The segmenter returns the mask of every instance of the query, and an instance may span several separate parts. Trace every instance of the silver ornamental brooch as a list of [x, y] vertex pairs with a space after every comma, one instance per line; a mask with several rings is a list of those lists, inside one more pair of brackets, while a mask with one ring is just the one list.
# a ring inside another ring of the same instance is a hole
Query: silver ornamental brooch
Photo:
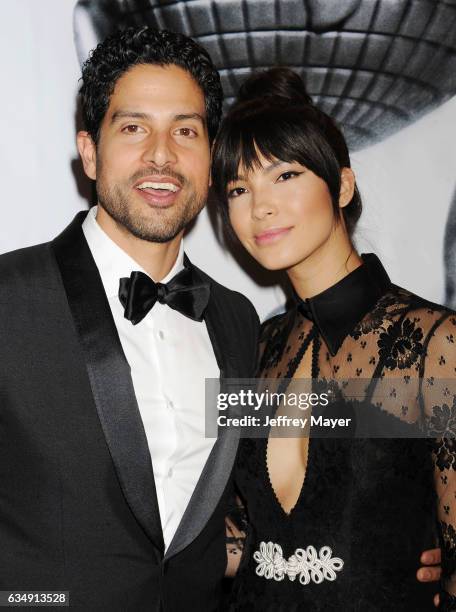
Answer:
[[299, 582], [303, 585], [307, 585], [312, 581], [318, 585], [325, 580], [334, 581], [337, 577], [336, 573], [342, 570], [344, 563], [341, 558], [332, 557], [332, 549], [328, 546], [323, 546], [318, 552], [314, 546], [310, 545], [305, 548], [297, 548], [287, 561], [283, 556], [281, 545], [271, 542], [261, 542], [258, 550], [254, 552], [253, 557], [258, 564], [255, 571], [257, 575], [269, 579], [280, 581], [286, 576], [293, 582], [299, 575]]

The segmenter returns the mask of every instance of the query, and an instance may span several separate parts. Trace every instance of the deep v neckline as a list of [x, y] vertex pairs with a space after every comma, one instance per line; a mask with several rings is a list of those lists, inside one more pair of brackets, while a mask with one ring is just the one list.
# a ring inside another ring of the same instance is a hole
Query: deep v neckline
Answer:
[[309, 441], [307, 449], [306, 464], [299, 492], [293, 505], [288, 512], [286, 511], [279, 498], [274, 487], [269, 470], [268, 459], [268, 447], [269, 437], [265, 438], [262, 451], [262, 461], [265, 468], [264, 472], [265, 474], [266, 488], [269, 492], [274, 504], [277, 508], [280, 514], [289, 520], [290, 520], [301, 503], [308, 477], [312, 445], [312, 441], [309, 435]]
[[[268, 455], [271, 428], [269, 425], [268, 434], [264, 441], [262, 452], [262, 460], [266, 477], [266, 488], [270, 491], [274, 504], [278, 507], [280, 514], [288, 519], [290, 519], [300, 504], [308, 477], [310, 462], [312, 441], [310, 435], [310, 428], [308, 434], [308, 442], [305, 463], [305, 467], [299, 491], [293, 504], [289, 511], [285, 509], [275, 489], [269, 468]], [[310, 347], [312, 352], [311, 363], [311, 377], [316, 376], [315, 352], [318, 352], [320, 344], [317, 337], [315, 325], [313, 325], [303, 340], [300, 348], [295, 358], [290, 364], [284, 380], [284, 384], [279, 386], [278, 392], [286, 393], [291, 380], [298, 369], [301, 362]]]

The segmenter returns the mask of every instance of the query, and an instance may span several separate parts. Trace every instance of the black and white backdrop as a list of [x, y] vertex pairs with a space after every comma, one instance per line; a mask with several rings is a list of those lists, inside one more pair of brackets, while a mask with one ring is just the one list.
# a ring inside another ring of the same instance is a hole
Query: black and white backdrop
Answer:
[[[92, 192], [78, 162], [74, 140], [78, 121], [76, 101], [80, 64], [98, 41], [117, 27], [143, 23], [184, 32], [206, 46], [221, 72], [227, 106], [251, 69], [286, 64], [301, 73], [314, 100], [343, 126], [351, 148], [353, 162], [365, 208], [355, 238], [361, 252], [377, 251], [394, 281], [432, 300], [456, 305], [456, 0], [194, 0], [25, 0], [3, 1], [0, 7], [1, 117], [2, 226], [0, 248], [2, 252], [50, 239], [81, 209], [87, 207]], [[263, 318], [284, 301], [280, 287], [268, 285], [252, 265], [238, 266], [245, 260], [225, 248], [216, 235], [210, 215], [205, 211], [186, 239], [186, 250], [195, 262], [225, 284], [250, 296]]]

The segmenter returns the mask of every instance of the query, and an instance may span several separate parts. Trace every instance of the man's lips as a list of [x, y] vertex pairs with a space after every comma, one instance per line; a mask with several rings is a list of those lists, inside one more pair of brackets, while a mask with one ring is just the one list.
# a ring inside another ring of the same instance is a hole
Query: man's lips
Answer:
[[165, 176], [151, 176], [143, 178], [135, 183], [134, 188], [145, 201], [152, 206], [166, 207], [173, 204], [182, 188], [180, 182], [173, 177]]
[[262, 232], [258, 234], [255, 234], [254, 238], [257, 245], [265, 245], [277, 242], [291, 231], [292, 227], [271, 228]]

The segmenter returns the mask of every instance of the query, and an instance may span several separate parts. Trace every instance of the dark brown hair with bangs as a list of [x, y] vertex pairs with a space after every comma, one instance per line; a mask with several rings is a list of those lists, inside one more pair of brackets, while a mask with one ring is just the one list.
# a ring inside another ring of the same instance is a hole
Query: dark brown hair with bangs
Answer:
[[352, 234], [362, 210], [361, 198], [356, 185], [352, 201], [342, 209], [338, 208], [342, 168], [352, 166], [344, 136], [333, 120], [314, 105], [306, 92], [302, 79], [292, 70], [285, 68], [274, 68], [252, 75], [242, 86], [237, 100], [222, 122], [212, 153], [212, 181], [218, 204], [225, 219], [229, 220], [228, 213], [227, 186], [237, 179], [240, 167], [248, 171], [260, 166], [259, 155], [270, 161], [277, 159], [286, 162], [296, 162], [306, 167], [326, 182], [331, 196], [336, 220], [342, 211], [348, 233]]

